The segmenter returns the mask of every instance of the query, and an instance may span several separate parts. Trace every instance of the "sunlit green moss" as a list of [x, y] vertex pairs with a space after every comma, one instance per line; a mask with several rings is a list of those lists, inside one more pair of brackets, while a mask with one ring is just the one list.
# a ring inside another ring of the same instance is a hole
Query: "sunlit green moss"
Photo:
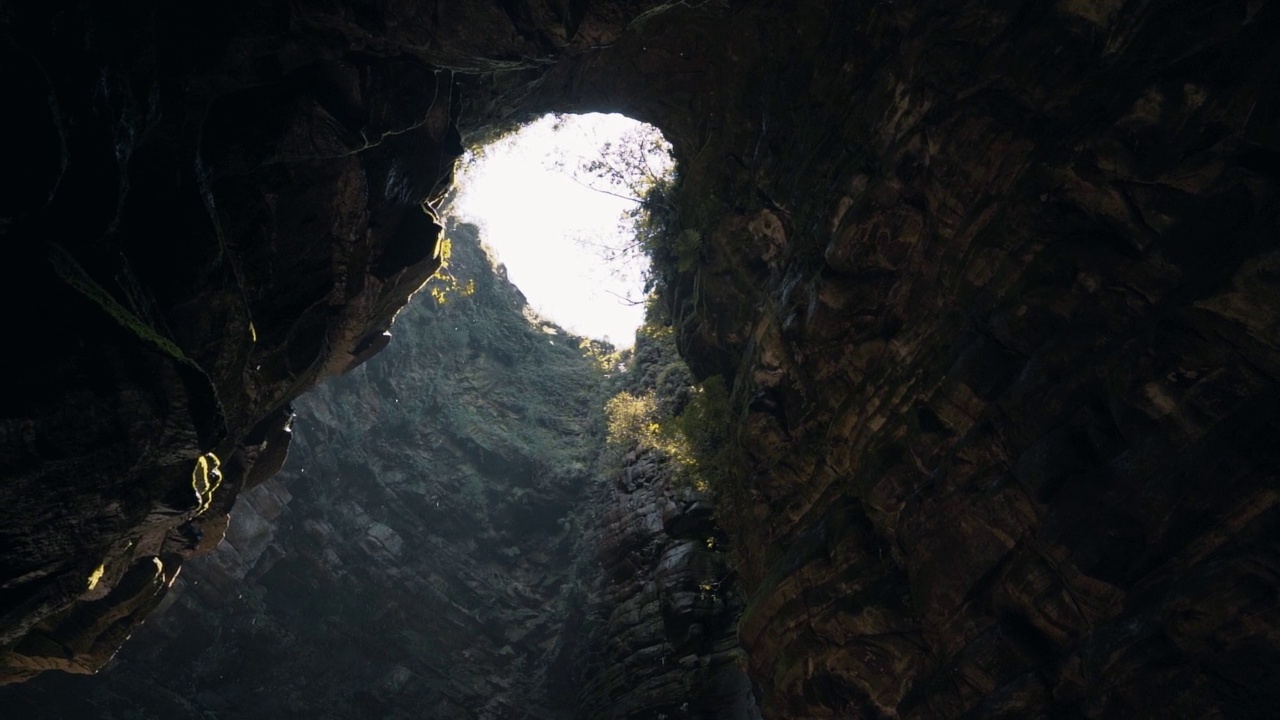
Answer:
[[446, 236], [439, 243], [437, 256], [441, 263], [440, 267], [430, 280], [431, 284], [428, 291], [438, 305], [446, 304], [453, 297], [469, 297], [475, 293], [476, 287], [474, 279], [469, 279], [462, 283], [449, 269], [452, 252], [452, 241]]
[[192, 473], [192, 488], [196, 496], [197, 506], [196, 515], [202, 514], [208, 510], [212, 502], [215, 492], [220, 485], [222, 480], [219, 458], [211, 452], [198, 457]]
[[714, 491], [721, 478], [724, 456], [727, 451], [728, 398], [722, 381], [716, 376], [704, 384], [688, 388], [691, 397], [679, 413], [673, 416], [663, 412], [664, 405], [653, 390], [637, 394], [621, 391], [608, 400], [605, 407], [608, 445], [616, 455], [633, 448], [657, 451], [676, 465], [676, 478], [690, 484], [701, 492]]
[[87, 582], [87, 590], [93, 590], [101, 580], [105, 573], [105, 564], [101, 564], [89, 575]]

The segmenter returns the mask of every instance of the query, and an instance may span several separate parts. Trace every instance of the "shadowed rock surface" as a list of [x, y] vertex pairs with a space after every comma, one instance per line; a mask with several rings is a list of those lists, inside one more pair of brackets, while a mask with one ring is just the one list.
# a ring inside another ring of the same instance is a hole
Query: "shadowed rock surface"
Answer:
[[[938, 2], [340, 3], [266, 11], [242, 2], [191, 15], [153, 7], [8, 8], [3, 50], [25, 158], [8, 164], [2, 207], [15, 379], [0, 408], [4, 437], [0, 502], [0, 640], [6, 677], [98, 667], [160, 596], [184, 557], [213, 548], [237, 491], [263, 481], [279, 466], [287, 403], [304, 389], [367, 358], [407, 293], [435, 269], [436, 221], [419, 204], [442, 193], [460, 137], [547, 111], [618, 110], [662, 128], [682, 168], [676, 234], [655, 260], [681, 350], [698, 377], [723, 376], [731, 390], [739, 456], [717, 498], [718, 516], [738, 551], [747, 604], [738, 630], [768, 717], [1266, 716], [1280, 697], [1277, 433], [1280, 428], [1280, 202], [1280, 5], [1259, 0], [1149, 3], [990, 0], [960, 5]], [[209, 499], [211, 452], [224, 477]]]
[[650, 455], [629, 455], [626, 467], [601, 465], [603, 386], [614, 384], [577, 338], [542, 320], [534, 325], [524, 299], [480, 248], [474, 226], [451, 225], [448, 279], [419, 294], [397, 319], [397, 341], [372, 361], [317, 388], [299, 403], [289, 460], [279, 475], [239, 496], [223, 544], [185, 567], [170, 596], [174, 601], [151, 619], [96, 678], [45, 675], [0, 695], [18, 715], [59, 717], [254, 718], [654, 718], [749, 720], [755, 707], [733, 623], [741, 609], [706, 499], [671, 484], [666, 467]]

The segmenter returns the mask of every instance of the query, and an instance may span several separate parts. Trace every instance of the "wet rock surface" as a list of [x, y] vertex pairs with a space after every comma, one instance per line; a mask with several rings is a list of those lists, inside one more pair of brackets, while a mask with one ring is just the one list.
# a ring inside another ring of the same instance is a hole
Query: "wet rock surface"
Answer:
[[[618, 110], [661, 127], [680, 159], [679, 239], [658, 262], [682, 351], [699, 377], [722, 375], [732, 389], [741, 454], [717, 507], [740, 558], [747, 604], [739, 630], [767, 717], [1266, 716], [1278, 697], [1276, 435], [1280, 421], [1280, 295], [1276, 294], [1279, 8], [1270, 2], [990, 2], [820, 3], [340, 4], [269, 11], [234, 4], [189, 17], [149, 10], [12, 8], [4, 17], [6, 65], [29, 157], [8, 174], [0, 229], [13, 253], [8, 283], [17, 381], [4, 401], [0, 537], [0, 643], [9, 680], [49, 668], [88, 670], [101, 665], [191, 554], [213, 548], [236, 492], [278, 468], [287, 402], [321, 378], [366, 360], [404, 296], [434, 269], [435, 219], [419, 203], [439, 193], [462, 134], [544, 111]], [[395, 536], [371, 524], [360, 529], [375, 557], [395, 555]], [[218, 457], [223, 483], [208, 501], [208, 452]]]

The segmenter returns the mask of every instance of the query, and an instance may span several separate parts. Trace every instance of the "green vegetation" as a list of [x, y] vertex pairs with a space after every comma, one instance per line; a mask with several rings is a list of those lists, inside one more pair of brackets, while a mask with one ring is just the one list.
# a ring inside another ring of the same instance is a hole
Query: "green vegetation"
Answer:
[[221, 484], [222, 478], [219, 458], [211, 451], [197, 458], [192, 474], [192, 486], [197, 503], [197, 508], [194, 514], [199, 516], [208, 510], [213, 500], [214, 493]]
[[657, 404], [653, 391], [637, 395], [623, 391], [610, 398], [605, 405], [607, 423], [608, 443], [614, 451], [625, 451], [637, 446], [642, 449], [652, 449], [659, 450], [674, 458], [680, 458], [684, 455], [682, 439], [670, 433], [665, 433], [658, 421]]
[[[678, 235], [678, 215], [674, 202], [678, 182], [672, 148], [659, 131], [651, 126], [640, 126], [616, 140], [601, 143], [596, 157], [579, 163], [573, 168], [568, 168], [562, 158], [552, 164], [581, 185], [597, 192], [630, 201], [634, 204], [620, 216], [617, 234], [609, 238], [580, 237], [577, 242], [597, 254], [617, 275], [626, 275], [628, 269], [638, 266], [645, 267], [645, 292], [654, 290], [655, 279], [649, 269], [651, 259]], [[644, 302], [643, 298], [625, 298], [634, 305]]]
[[[493, 334], [493, 350], [497, 356], [557, 355], [535, 360], [548, 373], [574, 364], [564, 352], [589, 358], [600, 375], [589, 426], [606, 436], [602, 463], [617, 466], [630, 451], [655, 452], [673, 464], [677, 481], [719, 497], [729, 487], [730, 425], [729, 394], [722, 379], [715, 377], [699, 384], [676, 351], [673, 329], [664, 326], [661, 279], [653, 267], [692, 271], [702, 253], [703, 235], [695, 229], [682, 229], [676, 199], [679, 187], [672, 148], [656, 128], [642, 125], [618, 139], [600, 142], [595, 157], [572, 162], [560, 157], [552, 165], [583, 186], [633, 203], [620, 218], [616, 236], [579, 238], [579, 243], [591, 249], [618, 275], [638, 266], [645, 267], [645, 298], [625, 298], [632, 303], [647, 302], [647, 323], [638, 331], [635, 349], [619, 352], [606, 343], [569, 337], [553, 328], [538, 326], [530, 343], [527, 333], [511, 328], [494, 333], [500, 323], [477, 317], [444, 326], [441, 341], [483, 346], [476, 334]], [[520, 444], [529, 422], [567, 429], [573, 424], [558, 416], [572, 401], [528, 403], [530, 398], [545, 396], [526, 387], [499, 404], [512, 413], [509, 422], [474, 416], [475, 403], [453, 401], [451, 388], [442, 389], [440, 406], [452, 426], [491, 448]], [[453, 297], [470, 295], [474, 288], [458, 281], [449, 268], [450, 243], [445, 241], [441, 284], [430, 291], [440, 306]], [[515, 125], [493, 130], [490, 148], [509, 143]], [[575, 383], [566, 377], [560, 380], [560, 392], [548, 386], [546, 398], [560, 395]], [[544, 448], [551, 438], [529, 438], [531, 444]], [[464, 315], [483, 308], [478, 303], [468, 302]], [[516, 388], [490, 388], [501, 396]]]
[[628, 373], [628, 385], [614, 394], [605, 404], [608, 458], [616, 461], [633, 449], [656, 452], [675, 465], [675, 480], [717, 496], [726, 489], [731, 448], [728, 426], [730, 416], [728, 395], [721, 377], [713, 377], [702, 383], [696, 383], [676, 351], [672, 329], [650, 323], [641, 328]]
[[597, 370], [604, 374], [608, 374], [616, 370], [624, 357], [624, 353], [615, 349], [612, 344], [604, 341], [587, 338], [582, 338], [579, 347], [587, 357], [591, 359]]
[[159, 352], [203, 374], [202, 369], [186, 356], [176, 344], [162, 334], [152, 325], [125, 307], [91, 277], [66, 250], [57, 245], [50, 245], [50, 260], [56, 273], [67, 285], [101, 308], [104, 312], [123, 328], [135, 335], [138, 339]]
[[101, 580], [105, 573], [105, 563], [102, 563], [90, 574], [87, 580], [87, 590], [91, 591], [95, 589], [97, 585]]
[[518, 292], [494, 271], [491, 258], [482, 250], [477, 227], [450, 221], [448, 241], [442, 243], [442, 255], [447, 255], [443, 281], [437, 280], [397, 320], [394, 331], [403, 352], [375, 359], [372, 364], [400, 411], [389, 418], [384, 429], [390, 442], [420, 442], [442, 457], [454, 455], [467, 460], [441, 466], [431, 485], [448, 490], [457, 512], [475, 525], [505, 512], [534, 517], [555, 498], [574, 494], [590, 476], [599, 440], [600, 385], [614, 367], [614, 349], [607, 344], [575, 336], [533, 315]]
[[467, 297], [475, 293], [476, 287], [474, 279], [468, 279], [465, 283], [459, 280], [450, 269], [450, 263], [452, 256], [452, 242], [449, 237], [443, 237], [440, 242], [439, 250], [441, 263], [440, 267], [430, 280], [428, 290], [431, 296], [438, 305], [443, 305], [455, 297]]
[[[188, 356], [148, 318], [145, 305], [140, 302], [132, 309], [126, 307], [106, 289], [91, 277], [68, 251], [53, 243], [50, 247], [49, 260], [55, 272], [67, 286], [98, 307], [117, 325], [147, 347], [173, 361], [177, 370], [189, 381], [188, 390], [198, 386], [207, 395], [195, 401], [205, 403], [217, 426], [225, 433], [225, 423], [222, 405], [214, 381], [202, 367]], [[256, 343], [256, 332], [250, 323], [251, 339]]]

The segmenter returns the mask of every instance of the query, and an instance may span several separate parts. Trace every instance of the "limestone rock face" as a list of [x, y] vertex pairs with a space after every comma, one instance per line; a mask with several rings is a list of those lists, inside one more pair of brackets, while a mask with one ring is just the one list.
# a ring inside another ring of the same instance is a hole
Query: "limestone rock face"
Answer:
[[[284, 459], [290, 400], [319, 380], [359, 364], [374, 349], [407, 295], [436, 270], [439, 224], [424, 201], [446, 186], [452, 159], [459, 151], [449, 76], [418, 60], [325, 59], [315, 43], [306, 62], [291, 63], [288, 40], [254, 46], [254, 38], [288, 20], [223, 7], [208, 17], [102, 5], [65, 13], [55, 6], [11, 8], [3, 20], [5, 75], [15, 84], [8, 101], [22, 112], [21, 153], [8, 160], [0, 232], [13, 251], [4, 288], [14, 322], [13, 381], [0, 406], [4, 441], [0, 464], [0, 680], [16, 680], [50, 668], [89, 673], [101, 665], [172, 583], [184, 558], [216, 546], [238, 490], [271, 477]], [[390, 95], [406, 99], [389, 105], [375, 100]]]
[[21, 713], [80, 718], [105, 712], [196, 719], [210, 713], [237, 717], [650, 718], [749, 720], [759, 717], [734, 627], [742, 603], [706, 499], [671, 485], [669, 470], [652, 456], [632, 457], [626, 469], [600, 467], [602, 370], [576, 338], [547, 323], [530, 325], [524, 300], [480, 250], [474, 226], [450, 228], [449, 279], [420, 294], [397, 320], [397, 342], [369, 363], [316, 389], [298, 404], [299, 421], [289, 460], [281, 474], [239, 495], [222, 543], [212, 553], [187, 564], [167, 603], [97, 678], [40, 677], [0, 696]]
[[1275, 87], [1278, 8], [1240, 5], [992, 4], [965, 6], [887, 4], [776, 18], [776, 26], [809, 41], [785, 46], [759, 41], [760, 63], [732, 40], [722, 57], [682, 41], [653, 51], [707, 62], [733, 58], [747, 85], [722, 97], [700, 94], [697, 133], [670, 119], [686, 157], [680, 223], [699, 243], [666, 266], [682, 349], [700, 372], [731, 377], [740, 423], [741, 462], [722, 514], [742, 555], [750, 599], [738, 630], [765, 693], [764, 714], [775, 717], [1138, 716], [1261, 716], [1280, 692], [1276, 485], [1280, 379]]
[[585, 688], [581, 692], [579, 718], [640, 719], [657, 717], [738, 720], [756, 720], [760, 717], [735, 627], [742, 603], [722, 534], [714, 522], [709, 501], [673, 479], [671, 470], [650, 454], [631, 454], [617, 476], [597, 492], [600, 521], [590, 539], [599, 552], [601, 592], [592, 606], [600, 624], [591, 627], [595, 640], [590, 655], [576, 662], [585, 664]]
[[[546, 111], [618, 110], [659, 126], [675, 146], [681, 169], [677, 238], [656, 260], [682, 351], [700, 376], [722, 375], [732, 389], [740, 459], [718, 502], [748, 599], [739, 630], [768, 717], [1262, 716], [1280, 696], [1276, 434], [1280, 427], [1280, 204], [1280, 5], [1246, 0], [893, 2], [475, 2], [448, 3], [219, 4], [197, 12], [88, 5], [70, 11], [31, 4], [6, 10], [0, 29], [21, 160], [8, 163], [1, 207], [14, 380], [0, 405], [0, 646], [5, 678], [98, 667], [163, 593], [184, 557], [213, 548], [235, 495], [278, 469], [291, 400], [322, 377], [354, 367], [386, 343], [382, 333], [407, 294], [435, 269], [436, 220], [420, 204], [441, 193], [462, 135]], [[404, 556], [406, 534], [372, 513], [359, 531], [370, 564]]]

